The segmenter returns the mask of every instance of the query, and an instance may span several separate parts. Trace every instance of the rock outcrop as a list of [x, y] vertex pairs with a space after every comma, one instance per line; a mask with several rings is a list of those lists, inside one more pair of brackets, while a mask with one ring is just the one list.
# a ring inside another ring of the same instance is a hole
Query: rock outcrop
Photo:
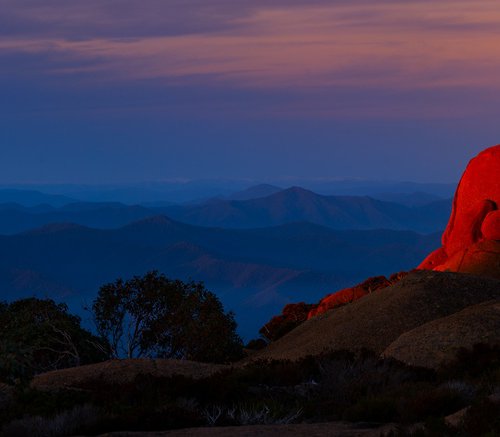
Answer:
[[[382, 276], [368, 279], [360, 284], [328, 295], [310, 309], [306, 321], [297, 323], [298, 326], [257, 353], [253, 358], [295, 359], [311, 354], [318, 354], [326, 350], [346, 349], [352, 351], [364, 348], [416, 365], [435, 368], [444, 361], [451, 359], [460, 347], [469, 347], [478, 343], [497, 344], [500, 322], [500, 144], [482, 152], [469, 162], [455, 193], [451, 217], [442, 238], [442, 247], [432, 253], [410, 275], [396, 274], [388, 279]], [[280, 323], [287, 318], [283, 315], [272, 320]], [[302, 303], [302, 310], [308, 306]]]
[[[346, 350], [353, 351], [365, 349], [381, 354], [403, 334], [430, 322], [450, 316], [474, 305], [500, 299], [500, 280], [489, 278], [448, 272], [428, 271], [417, 271], [408, 275], [396, 284], [378, 292], [372, 293], [347, 305], [342, 306], [306, 321], [276, 341], [252, 355], [251, 359], [297, 359], [310, 355], [316, 355], [329, 350]], [[455, 318], [456, 323], [446, 324], [446, 329], [450, 336], [460, 340], [460, 335], [451, 332], [455, 327], [458, 333], [465, 327], [458, 322], [471, 319]], [[433, 343], [422, 343], [422, 350], [429, 351], [443, 344], [439, 338]], [[403, 342], [413, 348], [412, 353], [418, 355], [420, 342], [414, 344]], [[456, 341], [453, 347], [461, 347], [461, 341]], [[402, 342], [397, 352], [403, 355]], [[481, 338], [475, 337], [472, 342], [481, 342]], [[464, 346], [470, 345], [466, 336]], [[482, 307], [473, 312], [474, 317]], [[432, 367], [434, 362], [427, 364]]]
[[483, 151], [469, 163], [462, 177], [455, 194], [452, 212], [448, 225], [442, 237], [442, 247], [429, 255], [417, 268], [424, 270], [449, 271], [482, 275], [500, 278], [500, 144]]
[[[462, 177], [455, 194], [452, 212], [448, 225], [442, 237], [442, 247], [433, 252], [418, 266], [419, 270], [447, 271], [472, 274], [500, 279], [500, 144], [483, 151], [469, 163]], [[374, 291], [378, 291], [396, 283], [400, 278], [397, 274], [388, 279], [381, 277], [370, 278], [358, 285], [328, 295], [319, 302], [318, 306], [309, 311], [308, 319], [361, 298]]]
[[[418, 266], [417, 270], [447, 271], [500, 279], [500, 145], [486, 149], [470, 161], [460, 181], [455, 194], [451, 216], [442, 237], [442, 247], [433, 252]], [[407, 274], [403, 272], [392, 275], [389, 279], [382, 276], [370, 278], [360, 284], [327, 295], [317, 304], [311, 305], [307, 316], [307, 320], [356, 301], [370, 294], [387, 288], [399, 282]], [[278, 334], [267, 338], [273, 341], [280, 337], [305, 321], [304, 310], [308, 306], [303, 304], [291, 305], [287, 309], [294, 307], [294, 311], [284, 311], [282, 315], [275, 317], [263, 328]], [[299, 319], [295, 307], [302, 309]], [[293, 319], [289, 317], [293, 312]]]
[[353, 287], [346, 288], [326, 296], [308, 313], [308, 319], [324, 313], [329, 310], [345, 305], [361, 298], [373, 292], [381, 290], [396, 283], [405, 276], [407, 275], [407, 272], [400, 272], [392, 275], [388, 278], [382, 276], [372, 277]]
[[460, 348], [472, 349], [477, 344], [500, 345], [500, 298], [468, 307], [452, 315], [434, 320], [418, 327], [403, 334], [386, 348], [383, 355], [387, 357], [391, 357], [411, 365], [437, 368], [442, 363], [449, 362], [456, 358], [456, 354]]

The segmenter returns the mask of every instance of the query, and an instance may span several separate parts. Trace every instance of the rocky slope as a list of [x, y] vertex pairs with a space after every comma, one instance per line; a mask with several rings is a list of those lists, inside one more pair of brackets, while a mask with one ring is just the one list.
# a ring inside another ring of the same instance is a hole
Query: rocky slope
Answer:
[[472, 348], [475, 344], [482, 343], [493, 345], [500, 345], [500, 297], [493, 300], [469, 307], [452, 315], [429, 322], [403, 334], [395, 341], [389, 345], [383, 353], [384, 356], [392, 357], [407, 364], [419, 366], [437, 367], [442, 363], [453, 360], [459, 348]]
[[[448, 272], [439, 272], [419, 271], [409, 275], [396, 284], [376, 293], [372, 293], [361, 299], [308, 320], [280, 339], [272, 343], [252, 357], [252, 359], [268, 358], [275, 359], [295, 359], [309, 355], [315, 355], [327, 350], [357, 350], [365, 348], [381, 354], [402, 335], [425, 324], [457, 313], [473, 305], [500, 298], [500, 280]], [[434, 349], [435, 344], [426, 344], [427, 348]], [[476, 340], [481, 341], [480, 335]]]

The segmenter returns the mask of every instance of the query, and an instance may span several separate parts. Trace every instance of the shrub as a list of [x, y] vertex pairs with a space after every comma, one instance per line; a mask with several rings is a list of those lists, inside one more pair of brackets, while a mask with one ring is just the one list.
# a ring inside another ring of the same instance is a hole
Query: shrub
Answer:
[[440, 373], [443, 377], [464, 378], [475, 378], [489, 372], [494, 372], [500, 369], [500, 346], [495, 346], [479, 343], [470, 348], [462, 348], [458, 350], [455, 358], [451, 361], [442, 365], [440, 369]]
[[79, 432], [84, 432], [88, 429], [93, 427], [99, 420], [99, 412], [94, 406], [86, 404], [77, 406], [69, 410], [62, 411], [62, 412], [50, 417], [36, 416], [27, 416], [13, 421], [3, 427], [2, 434], [6, 437], [20, 437], [24, 436], [43, 437], [53, 437], [73, 435]]
[[11, 381], [17, 378], [26, 378], [41, 372], [101, 361], [107, 358], [106, 343], [80, 326], [80, 318], [69, 313], [66, 304], [57, 304], [51, 299], [42, 300], [34, 298], [29, 298], [15, 301], [9, 304], [0, 305], [0, 331], [2, 335], [0, 339], [0, 379]]
[[467, 406], [467, 402], [460, 393], [445, 387], [438, 387], [428, 386], [426, 389], [425, 386], [410, 398], [403, 399], [400, 405], [400, 412], [404, 420], [408, 422], [422, 420], [432, 417], [439, 418], [451, 414]]
[[397, 403], [395, 399], [381, 396], [382, 397], [367, 397], [362, 399], [352, 406], [346, 409], [344, 413], [344, 419], [351, 421], [358, 421], [386, 423], [394, 420], [398, 418]]
[[489, 435], [494, 436], [500, 434], [500, 403], [485, 399], [473, 405], [468, 410], [460, 427], [460, 429], [465, 435], [478, 436]]
[[309, 311], [318, 305], [307, 304], [302, 302], [295, 304], [289, 304], [284, 307], [282, 314], [274, 317], [259, 330], [259, 333], [269, 341], [274, 341], [280, 338], [307, 320]]
[[260, 338], [258, 339], [253, 339], [249, 341], [245, 347], [246, 349], [255, 351], [264, 349], [268, 344], [264, 339]]
[[230, 406], [214, 405], [210, 405], [203, 410], [203, 414], [207, 423], [209, 426], [222, 425], [248, 425], [287, 424], [296, 422], [302, 415], [302, 408], [284, 410], [278, 406], [271, 403], [259, 402], [254, 404], [244, 403]]

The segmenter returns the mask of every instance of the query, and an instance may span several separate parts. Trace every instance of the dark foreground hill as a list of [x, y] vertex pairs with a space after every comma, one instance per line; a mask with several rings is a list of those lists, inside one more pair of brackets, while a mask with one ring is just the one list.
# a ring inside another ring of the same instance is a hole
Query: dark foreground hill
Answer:
[[[27, 396], [16, 396], [15, 388], [7, 387], [5, 404], [10, 405], [3, 417], [5, 435], [40, 435], [37, 430], [64, 429], [59, 435], [243, 435], [407, 435], [497, 435], [499, 428], [499, 362], [498, 309], [500, 281], [461, 274], [434, 272], [418, 272], [408, 276], [396, 285], [308, 321], [251, 359], [227, 365], [195, 363], [184, 360], [116, 360], [40, 374], [31, 382]], [[409, 354], [425, 357], [433, 355], [430, 363], [424, 360], [420, 364], [434, 368], [436, 353], [445, 352], [445, 360], [452, 360], [436, 370], [411, 366], [387, 356], [391, 350], [399, 352], [405, 362]], [[458, 347], [472, 345], [472, 350], [456, 352]], [[448, 339], [453, 339], [452, 347], [442, 348]], [[322, 353], [327, 348], [340, 350]]]
[[13, 299], [34, 294], [40, 297], [48, 296], [68, 302], [74, 310], [80, 310], [83, 301], [90, 302], [96, 294], [99, 286], [120, 277], [128, 278], [156, 268], [171, 277], [204, 281], [208, 287], [217, 293], [227, 307], [236, 311], [237, 319], [245, 336], [255, 335], [259, 327], [287, 303], [302, 300], [315, 301], [326, 294], [375, 274], [389, 274], [396, 270], [404, 270], [412, 267], [440, 243], [437, 235], [423, 236], [412, 232], [392, 231], [337, 231], [305, 223], [292, 224], [273, 228], [242, 230], [230, 230], [190, 226], [160, 216], [131, 224], [117, 230], [98, 230], [70, 224], [56, 224], [18, 235], [0, 237], [0, 291], [3, 299]]
[[[420, 356], [414, 363], [425, 366], [433, 366], [442, 360], [452, 358], [460, 346], [469, 346], [486, 340], [485, 330], [489, 332], [488, 338], [496, 338], [500, 343], [500, 336], [496, 303], [479, 306], [481, 303], [500, 299], [500, 281], [493, 279], [455, 273], [420, 271], [411, 274], [395, 285], [373, 293], [348, 305], [333, 310], [309, 320], [255, 355], [253, 358], [294, 359], [321, 353], [327, 350], [359, 350], [364, 348], [379, 354], [387, 353], [401, 359], [413, 362], [413, 357]], [[484, 328], [470, 326], [472, 320]], [[461, 330], [468, 330], [468, 335], [460, 336]], [[454, 342], [447, 343], [450, 337]], [[460, 313], [471, 307], [468, 311]]]

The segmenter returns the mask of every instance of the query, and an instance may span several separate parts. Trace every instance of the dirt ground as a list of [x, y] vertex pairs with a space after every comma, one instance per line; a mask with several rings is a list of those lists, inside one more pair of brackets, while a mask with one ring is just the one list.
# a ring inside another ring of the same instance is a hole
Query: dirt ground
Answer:
[[123, 432], [110, 433], [102, 435], [101, 437], [204, 437], [250, 437], [259, 436], [263, 437], [270, 436], [299, 436], [318, 437], [322, 436], [341, 437], [354, 437], [358, 436], [369, 437], [378, 437], [387, 433], [395, 429], [395, 425], [386, 425], [382, 427], [364, 427], [338, 422], [330, 423], [304, 424], [274, 425], [263, 425], [228, 427], [194, 428], [160, 432], [137, 433]]

